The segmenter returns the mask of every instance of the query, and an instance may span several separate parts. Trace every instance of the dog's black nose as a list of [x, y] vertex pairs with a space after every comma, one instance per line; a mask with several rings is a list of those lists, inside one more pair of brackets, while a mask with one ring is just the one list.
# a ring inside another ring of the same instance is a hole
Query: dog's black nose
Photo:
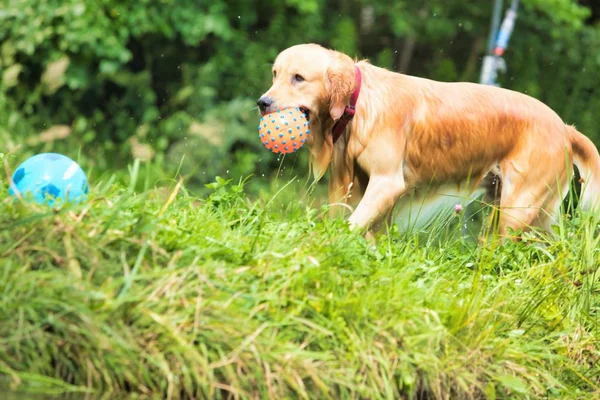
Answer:
[[260, 98], [259, 99], [256, 104], [257, 104], [261, 111], [266, 111], [274, 102], [274, 100], [269, 97], [264, 96]]

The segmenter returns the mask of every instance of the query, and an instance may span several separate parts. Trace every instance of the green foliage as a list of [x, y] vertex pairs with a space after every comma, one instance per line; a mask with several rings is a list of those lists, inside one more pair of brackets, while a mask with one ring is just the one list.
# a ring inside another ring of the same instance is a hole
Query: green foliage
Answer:
[[322, 219], [327, 210], [279, 196], [299, 196], [291, 186], [273, 197], [254, 202], [247, 199], [243, 183], [220, 178], [209, 185], [212, 192], [206, 199], [197, 199], [177, 183], [167, 190], [133, 191], [144, 172], [134, 164], [126, 186], [112, 184], [110, 179], [92, 188], [90, 202], [58, 211], [6, 200], [0, 203], [0, 359], [0, 372], [14, 391], [43, 393], [94, 392], [114, 398], [127, 393], [168, 398], [210, 398], [231, 395], [256, 398], [542, 398], [594, 398], [600, 394], [597, 310], [599, 304], [597, 223], [584, 217], [560, 222], [555, 240], [530, 237], [527, 243], [474, 245], [440, 232], [436, 237], [402, 236], [395, 232], [380, 239], [376, 248], [349, 230], [342, 220]]
[[[197, 163], [196, 173], [225, 175], [236, 159], [244, 161], [234, 171], [238, 176], [253, 173], [261, 175], [277, 161], [257, 145], [253, 131], [257, 120], [254, 102], [269, 86], [269, 65], [279, 50], [299, 42], [319, 42], [358, 57], [367, 57], [384, 67], [441, 80], [477, 80], [489, 29], [491, 2], [438, 1], [419, 2], [379, 0], [375, 1], [273, 0], [154, 1], [6, 0], [0, 12], [0, 140], [8, 150], [21, 143], [29, 154], [40, 151], [83, 152], [91, 166], [104, 170], [124, 166], [133, 157], [154, 158], [172, 173], [180, 164], [181, 147], [188, 141], [187, 163]], [[599, 11], [592, 1], [579, 3], [571, 0], [524, 0], [506, 58], [509, 70], [501, 79], [503, 86], [525, 92], [546, 102], [570, 123], [574, 124], [597, 141], [599, 86], [600, 57], [592, 49], [600, 48]], [[212, 142], [188, 142], [198, 136], [214, 138]], [[195, 176], [198, 187], [210, 180]], [[58, 126], [63, 135], [46, 132]], [[284, 160], [284, 165], [291, 166], [295, 160]]]

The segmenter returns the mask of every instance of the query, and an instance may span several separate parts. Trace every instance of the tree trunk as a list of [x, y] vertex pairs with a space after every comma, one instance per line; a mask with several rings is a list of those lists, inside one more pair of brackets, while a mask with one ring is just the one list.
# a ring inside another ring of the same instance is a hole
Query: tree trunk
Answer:
[[410, 36], [405, 39], [403, 48], [401, 53], [399, 56], [399, 61], [396, 63], [397, 67], [397, 71], [403, 73], [407, 73], [411, 63], [413, 56], [416, 44], [416, 36]]
[[485, 40], [483, 37], [479, 37], [474, 40], [471, 50], [470, 54], [464, 68], [463, 72], [461, 76], [461, 80], [464, 81], [469, 80], [471, 77], [476, 75], [476, 70], [480, 63], [480, 56], [483, 50], [483, 47]]

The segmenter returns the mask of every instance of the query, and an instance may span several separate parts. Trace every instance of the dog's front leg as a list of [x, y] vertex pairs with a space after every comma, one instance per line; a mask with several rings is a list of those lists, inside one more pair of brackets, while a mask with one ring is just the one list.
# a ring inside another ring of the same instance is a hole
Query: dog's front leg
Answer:
[[330, 209], [330, 216], [335, 217], [343, 214], [345, 210], [341, 205], [347, 205], [353, 189], [354, 169], [353, 163], [344, 160], [345, 152], [343, 151], [335, 152], [331, 165], [329, 187], [329, 203], [332, 207]]
[[371, 176], [364, 195], [358, 206], [351, 216], [349, 222], [352, 229], [363, 229], [375, 224], [383, 217], [389, 215], [400, 196], [405, 192], [406, 187], [403, 175], [398, 174], [392, 175], [377, 175]]

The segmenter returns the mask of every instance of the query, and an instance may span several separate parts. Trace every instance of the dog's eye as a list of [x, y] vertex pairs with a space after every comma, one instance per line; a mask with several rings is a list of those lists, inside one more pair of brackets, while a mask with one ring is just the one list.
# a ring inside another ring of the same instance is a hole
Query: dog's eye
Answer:
[[273, 78], [276, 78], [277, 73], [274, 69], [272, 72]]
[[294, 77], [294, 81], [299, 82], [301, 82], [305, 81], [304, 77], [298, 74], [295, 74]]

